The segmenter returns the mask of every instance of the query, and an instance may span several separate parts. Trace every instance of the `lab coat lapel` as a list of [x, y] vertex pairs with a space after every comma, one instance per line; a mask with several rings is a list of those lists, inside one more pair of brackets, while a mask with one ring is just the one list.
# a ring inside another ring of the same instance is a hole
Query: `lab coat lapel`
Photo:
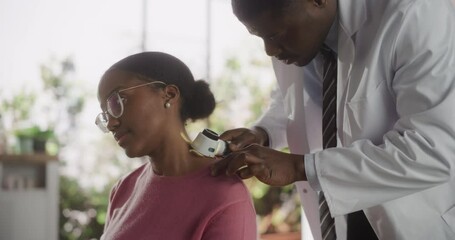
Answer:
[[344, 121], [345, 117], [344, 114], [345, 110], [343, 106], [346, 101], [347, 91], [349, 87], [349, 83], [351, 76], [352, 67], [355, 60], [356, 51], [353, 38], [355, 34], [361, 27], [364, 23], [366, 19], [366, 4], [363, 0], [357, 2], [358, 6], [357, 8], [350, 8], [351, 4], [342, 4], [344, 0], [340, 0], [338, 4], [339, 23], [338, 30], [338, 68], [337, 81], [338, 85], [337, 94], [337, 117], [338, 135], [341, 142], [350, 142], [351, 130], [349, 126], [349, 122]]

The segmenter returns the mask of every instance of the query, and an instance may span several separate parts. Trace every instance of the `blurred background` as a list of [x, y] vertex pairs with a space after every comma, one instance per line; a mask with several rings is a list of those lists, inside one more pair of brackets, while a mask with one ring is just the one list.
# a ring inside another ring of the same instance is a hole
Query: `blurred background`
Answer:
[[[53, 0], [0, 0], [0, 239], [7, 240], [99, 239], [102, 233], [108, 200], [108, 194], [115, 181], [142, 163], [144, 159], [128, 159], [111, 136], [100, 133], [94, 123], [94, 118], [100, 110], [96, 95], [98, 80], [106, 69], [121, 58], [142, 51], [163, 51], [178, 57], [188, 65], [197, 79], [203, 79], [209, 82], [218, 103], [216, 111], [209, 120], [188, 124], [188, 131], [192, 137], [207, 127], [219, 133], [231, 128], [249, 126], [260, 116], [268, 104], [270, 91], [275, 83], [270, 58], [265, 55], [260, 39], [250, 35], [232, 13], [230, 1], [224, 0]], [[298, 198], [292, 185], [282, 188], [269, 187], [253, 179], [245, 181], [251, 193], [258, 216], [258, 226], [262, 239], [300, 239], [300, 207]]]

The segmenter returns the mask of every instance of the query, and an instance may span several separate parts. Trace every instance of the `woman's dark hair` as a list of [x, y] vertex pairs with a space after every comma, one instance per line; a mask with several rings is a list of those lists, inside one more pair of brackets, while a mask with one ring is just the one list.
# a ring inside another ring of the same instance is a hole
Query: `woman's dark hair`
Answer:
[[292, 3], [297, 0], [231, 0], [232, 9], [237, 18], [242, 21], [247, 21], [251, 19], [255, 18], [261, 14], [268, 12], [278, 15], [283, 14], [282, 10], [287, 10]]
[[110, 67], [107, 71], [116, 70], [124, 71], [141, 76], [144, 81], [161, 81], [167, 84], [172, 84], [178, 87], [182, 98], [181, 117], [183, 121], [190, 119], [194, 120], [206, 118], [213, 112], [216, 104], [214, 96], [209, 87], [208, 83], [202, 80], [195, 80], [189, 68], [179, 59], [169, 54], [161, 52], [143, 52], [126, 57]]

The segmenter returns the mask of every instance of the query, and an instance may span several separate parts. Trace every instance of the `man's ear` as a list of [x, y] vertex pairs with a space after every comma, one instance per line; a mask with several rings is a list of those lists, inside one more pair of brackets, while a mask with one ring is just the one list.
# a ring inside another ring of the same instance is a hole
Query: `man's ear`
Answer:
[[165, 98], [165, 101], [171, 103], [171, 104], [174, 103], [178, 102], [178, 101], [180, 97], [180, 92], [178, 87], [174, 85], [170, 84], [172, 85], [167, 85], [164, 89], [164, 94], [163, 98]]
[[328, 0], [312, 0], [314, 6], [319, 7], [325, 7], [327, 4]]

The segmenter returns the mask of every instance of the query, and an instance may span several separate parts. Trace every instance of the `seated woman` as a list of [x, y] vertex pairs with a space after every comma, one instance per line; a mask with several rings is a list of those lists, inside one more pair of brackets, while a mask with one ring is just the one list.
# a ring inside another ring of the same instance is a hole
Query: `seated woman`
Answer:
[[164, 240], [197, 240], [201, 239], [252, 240], [256, 239], [256, 216], [248, 190], [240, 179], [230, 177], [214, 178], [210, 176], [210, 166], [215, 160], [194, 153], [185, 138], [187, 134], [185, 128], [185, 121], [207, 118], [215, 109], [215, 100], [207, 83], [201, 80], [195, 81], [188, 67], [180, 60], [168, 54], [159, 52], [144, 52], [127, 57], [114, 64], [103, 74], [98, 87], [98, 97], [102, 111], [96, 118], [96, 123], [101, 130], [106, 133], [110, 132], [130, 158], [148, 156], [149, 161], [119, 180], [111, 192], [104, 233], [101, 239], [110, 240], [139, 240], [143, 239]]

